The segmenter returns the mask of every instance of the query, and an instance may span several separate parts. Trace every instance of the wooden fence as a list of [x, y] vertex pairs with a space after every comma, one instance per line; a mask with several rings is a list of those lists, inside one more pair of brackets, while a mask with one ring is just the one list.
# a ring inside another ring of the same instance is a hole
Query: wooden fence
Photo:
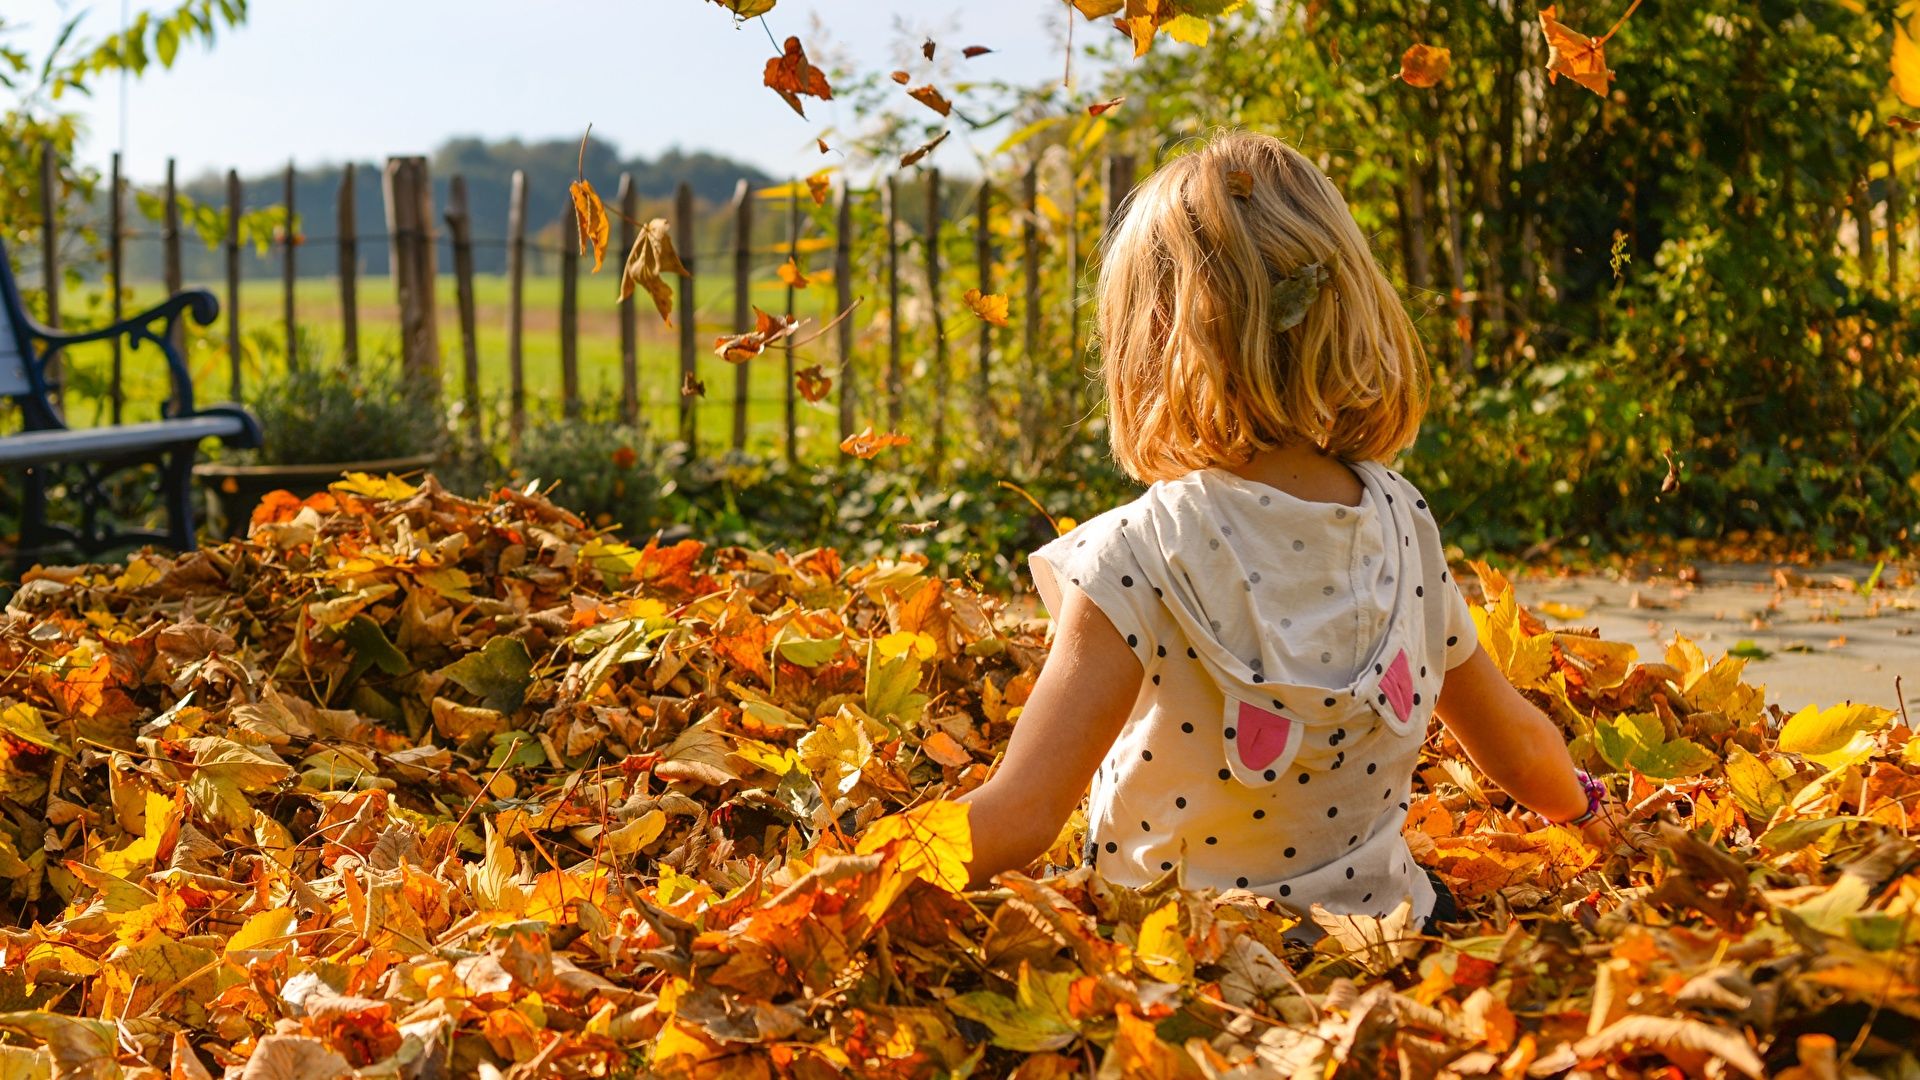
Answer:
[[[1065, 281], [1077, 284], [1087, 243], [1078, 233], [1101, 223], [1074, 217], [1063, 247], [1041, 220], [1038, 167], [1029, 169], [1012, 204], [988, 181], [951, 182], [930, 168], [917, 181], [926, 195], [916, 222], [900, 201], [904, 184], [896, 176], [875, 192], [838, 187], [821, 215], [831, 236], [807, 235], [820, 220], [803, 208], [800, 182], [757, 193], [742, 179], [724, 213], [730, 224], [724, 248], [698, 248], [701, 220], [689, 185], [678, 184], [670, 213], [676, 246], [693, 274], [676, 283], [677, 382], [655, 390], [677, 398], [677, 436], [691, 446], [709, 448], [718, 440], [700, 429], [700, 404], [681, 389], [716, 369], [691, 314], [716, 270], [731, 272], [734, 331], [753, 328], [752, 289], [766, 275], [765, 256], [799, 262], [803, 238], [832, 256], [834, 313], [860, 310], [869, 323], [884, 313], [884, 368], [875, 391], [884, 401], [862, 401], [855, 363], [855, 319], [843, 318], [830, 331], [833, 412], [840, 440], [869, 424], [880, 431], [914, 422], [936, 468], [956, 434], [954, 413], [968, 414], [981, 437], [999, 437], [994, 368], [1018, 351], [1029, 365], [1040, 363], [1044, 275], [1059, 283], [1061, 253], [1069, 260]], [[426, 158], [393, 157], [383, 172], [384, 231], [363, 233], [352, 165], [345, 166], [336, 201], [337, 236], [294, 236], [296, 172], [288, 165], [283, 186], [288, 227], [273, 239], [281, 291], [278, 332], [289, 368], [300, 363], [299, 255], [303, 245], [336, 244], [341, 363], [361, 363], [361, 263], [365, 244], [386, 243], [399, 317], [399, 353], [403, 372], [443, 391], [442, 339], [435, 294], [441, 245], [451, 252], [457, 346], [448, 348], [467, 422], [478, 433], [485, 413], [473, 252], [478, 243], [500, 244], [506, 251], [506, 426], [515, 436], [529, 423], [526, 282], [530, 253], [537, 250], [558, 256], [559, 415], [570, 419], [582, 415], [580, 253], [570, 210], [557, 225], [558, 243], [544, 248], [530, 236], [526, 174], [513, 174], [505, 238], [477, 239], [465, 177], [451, 176], [446, 206], [435, 207]], [[241, 179], [226, 172], [223, 326], [227, 392], [235, 401], [246, 401], [246, 336], [241, 298], [245, 252]], [[618, 304], [620, 419], [639, 423], [643, 410], [638, 319], [654, 319], [643, 292]], [[137, 235], [125, 220], [126, 182], [116, 153], [108, 180], [105, 281], [116, 319], [125, 312], [125, 244]], [[748, 363], [785, 365], [778, 439], [789, 458], [798, 458], [800, 412], [794, 339]], [[162, 190], [163, 283], [170, 293], [183, 287], [180, 194], [171, 160]], [[1020, 343], [966, 312], [961, 293], [1017, 290], [1026, 313]], [[750, 385], [748, 365], [738, 364], [721, 403], [731, 415], [723, 445], [743, 449], [752, 434]], [[614, 275], [633, 240], [640, 205], [631, 176], [623, 173], [610, 207], [619, 223], [607, 258]], [[40, 253], [48, 314], [58, 318], [63, 269], [51, 238]], [[1133, 157], [1115, 154], [1101, 172], [1110, 186], [1107, 208], [1116, 207], [1135, 177]], [[858, 294], [853, 282], [857, 249], [885, 274], [878, 298]], [[957, 404], [953, 350], [972, 335], [972, 379], [959, 384], [973, 401]], [[109, 381], [113, 424], [126, 414], [123, 374], [117, 343]], [[56, 223], [58, 161], [48, 153], [43, 213]], [[924, 345], [926, 387], [911, 393], [905, 352]], [[1017, 239], [1019, 251], [997, 274], [996, 222]], [[929, 321], [910, 344], [903, 295], [922, 304]], [[856, 205], [876, 203], [885, 223], [864, 236], [856, 226]], [[756, 234], [755, 215], [767, 209], [782, 224], [772, 245]], [[1036, 410], [1024, 406], [1013, 430], [1029, 433]], [[972, 265], [954, 265], [949, 252], [966, 250], [970, 232]], [[786, 285], [784, 315], [796, 314], [797, 289]], [[909, 398], [923, 402], [930, 415], [908, 417]], [[1063, 197], [1069, 215], [1077, 215], [1077, 197]], [[1034, 370], [1032, 386], [1053, 381]], [[909, 265], [916, 245], [921, 266]]]

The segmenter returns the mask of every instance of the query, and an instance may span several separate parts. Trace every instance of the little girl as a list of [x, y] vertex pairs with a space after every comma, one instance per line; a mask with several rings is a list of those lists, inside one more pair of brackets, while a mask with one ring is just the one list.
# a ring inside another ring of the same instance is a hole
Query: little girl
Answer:
[[1081, 525], [1032, 554], [1034, 582], [1056, 625], [1054, 646], [993, 777], [969, 796], [975, 886], [1046, 851], [1091, 781], [1087, 857], [1108, 880], [1138, 887], [1181, 865], [1187, 885], [1253, 889], [1304, 915], [1317, 903], [1332, 912], [1382, 916], [1409, 900], [1416, 925], [1435, 914], [1436, 890], [1402, 838], [1413, 769], [1432, 716], [1438, 716], [1484, 773], [1523, 804], [1551, 820], [1583, 825], [1598, 808], [1598, 788], [1574, 767], [1558, 730], [1508, 684], [1478, 644], [1468, 607], [1449, 574], [1435, 517], [1419, 491], [1381, 462], [1410, 445], [1425, 407], [1425, 356], [1406, 314], [1334, 185], [1301, 155], [1273, 138], [1234, 132], [1165, 165], [1134, 194], [1106, 245], [1099, 282], [1098, 327], [1114, 455], [1146, 493]]

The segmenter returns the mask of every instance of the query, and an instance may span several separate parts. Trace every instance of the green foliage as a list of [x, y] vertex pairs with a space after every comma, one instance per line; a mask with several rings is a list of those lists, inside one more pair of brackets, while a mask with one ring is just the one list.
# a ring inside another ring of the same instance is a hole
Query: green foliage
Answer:
[[262, 449], [235, 455], [238, 460], [267, 465], [317, 464], [388, 459], [437, 452], [443, 441], [443, 423], [431, 408], [425, 408], [413, 397], [395, 365], [386, 361], [357, 369], [317, 362], [310, 355], [291, 371], [266, 383], [247, 403], [261, 421], [265, 437]]

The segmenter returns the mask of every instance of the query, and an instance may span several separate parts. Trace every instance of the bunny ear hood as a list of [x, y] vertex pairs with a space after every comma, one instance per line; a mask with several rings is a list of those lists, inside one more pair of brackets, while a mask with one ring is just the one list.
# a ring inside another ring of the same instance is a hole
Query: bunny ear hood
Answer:
[[1156, 486], [1130, 508], [1123, 534], [1136, 564], [1224, 696], [1222, 724], [1228, 771], [1250, 786], [1270, 785], [1291, 768], [1309, 740], [1335, 758], [1348, 729], [1365, 730], [1377, 719], [1398, 734], [1425, 728], [1446, 662], [1446, 610], [1425, 600], [1434, 559], [1446, 579], [1437, 530], [1414, 488], [1378, 464], [1354, 465], [1365, 491], [1358, 506], [1308, 502], [1220, 470], [1201, 470]]

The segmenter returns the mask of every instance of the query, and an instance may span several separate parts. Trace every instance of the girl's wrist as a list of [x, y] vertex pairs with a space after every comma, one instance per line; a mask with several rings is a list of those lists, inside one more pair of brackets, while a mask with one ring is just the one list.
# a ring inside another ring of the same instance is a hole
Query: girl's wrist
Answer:
[[1576, 827], [1583, 826], [1597, 816], [1602, 806], [1606, 793], [1604, 785], [1584, 770], [1576, 770], [1575, 775], [1587, 800], [1587, 804], [1583, 812], [1572, 818], [1555, 822], [1557, 824], [1568, 827]]

